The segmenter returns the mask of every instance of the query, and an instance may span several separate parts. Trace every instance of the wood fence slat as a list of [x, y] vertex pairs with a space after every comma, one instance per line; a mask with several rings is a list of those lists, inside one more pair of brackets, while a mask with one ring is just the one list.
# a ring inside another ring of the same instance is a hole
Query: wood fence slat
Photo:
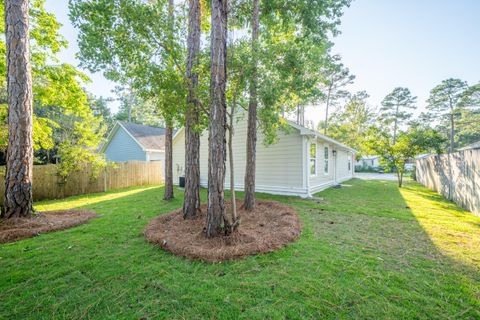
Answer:
[[480, 149], [472, 149], [470, 150], [465, 150], [450, 154], [438, 155], [433, 155], [416, 160], [416, 175], [418, 182], [439, 193], [449, 200], [453, 201], [462, 207], [477, 215], [480, 215]]
[[[109, 166], [99, 172], [96, 178], [92, 178], [93, 168], [89, 165], [72, 173], [63, 185], [60, 178], [57, 174], [57, 166], [53, 164], [43, 165], [35, 165], [33, 169], [33, 194], [34, 200], [53, 199], [58, 199], [74, 195], [103, 192], [105, 191], [105, 186], [109, 190], [129, 187], [133, 186], [156, 185], [164, 184], [163, 170], [163, 166], [161, 162], [151, 162], [131, 161], [133, 162], [118, 163], [114, 165], [116, 167]], [[0, 204], [2, 204], [5, 190], [5, 167], [0, 165]]]

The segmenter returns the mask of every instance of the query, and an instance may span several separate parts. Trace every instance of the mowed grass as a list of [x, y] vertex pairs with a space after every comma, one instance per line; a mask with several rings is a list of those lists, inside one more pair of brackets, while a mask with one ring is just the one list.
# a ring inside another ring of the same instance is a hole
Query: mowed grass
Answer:
[[87, 224], [71, 229], [0, 246], [0, 319], [238, 319], [299, 319], [303, 318], [360, 319], [480, 319], [480, 220], [417, 184], [410, 182], [400, 191], [393, 182], [351, 180], [351, 187], [327, 190], [317, 195], [321, 199], [306, 200], [290, 197], [259, 195], [259, 197], [285, 202], [296, 208], [304, 224], [301, 239], [277, 252], [236, 261], [217, 264], [190, 261], [171, 255], [145, 242], [142, 232], [149, 219], [182, 206], [181, 193], [176, 189], [177, 199], [171, 202], [162, 201], [162, 187], [134, 188], [105, 193], [37, 203], [36, 210], [51, 210], [73, 208], [90, 208], [101, 216]]

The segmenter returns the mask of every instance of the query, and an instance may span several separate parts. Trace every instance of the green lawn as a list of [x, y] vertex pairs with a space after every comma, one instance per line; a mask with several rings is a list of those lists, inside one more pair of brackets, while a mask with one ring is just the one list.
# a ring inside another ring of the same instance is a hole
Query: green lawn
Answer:
[[165, 318], [254, 319], [267, 318], [276, 319], [323, 318], [346, 319], [480, 319], [480, 218], [467, 213], [421, 186], [410, 182], [400, 191], [393, 182], [351, 180], [351, 187], [327, 190], [317, 195], [322, 201], [303, 200], [290, 197], [260, 196], [290, 204], [298, 210], [304, 225], [302, 236], [297, 242], [278, 252], [220, 264], [193, 262], [174, 256], [146, 243], [142, 235], [143, 229], [151, 218], [181, 206], [180, 194], [177, 189], [177, 199], [169, 204], [161, 200], [161, 187], [127, 189], [103, 194], [75, 197], [63, 200], [36, 203], [36, 210], [87, 208], [94, 210], [101, 216], [87, 224], [68, 230], [44, 235], [15, 243], [0, 246], [0, 319], [154, 319]]

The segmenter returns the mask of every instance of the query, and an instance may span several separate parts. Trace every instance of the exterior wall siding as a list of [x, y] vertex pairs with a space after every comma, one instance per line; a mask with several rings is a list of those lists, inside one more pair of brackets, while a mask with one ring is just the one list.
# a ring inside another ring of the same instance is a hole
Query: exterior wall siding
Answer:
[[[303, 154], [302, 137], [297, 130], [292, 128], [291, 132], [286, 133], [282, 131], [278, 132], [278, 142], [268, 146], [264, 145], [264, 135], [259, 131], [258, 135], [256, 161], [256, 190], [259, 192], [264, 192], [284, 194], [306, 194], [303, 178]], [[235, 132], [233, 140], [234, 166], [235, 174], [234, 176], [236, 188], [243, 191], [246, 159], [247, 113], [242, 111], [237, 117], [235, 123]], [[173, 145], [173, 163], [174, 181], [178, 184], [178, 178], [184, 174], [184, 160], [185, 154], [184, 137], [185, 139], [184, 130], [181, 130], [175, 138]], [[208, 132], [206, 129], [201, 136], [200, 161], [201, 183], [205, 187], [207, 183], [208, 165]], [[226, 172], [226, 186], [229, 187], [230, 183], [230, 172], [228, 155], [227, 153]]]
[[[333, 146], [326, 142], [318, 139], [314, 139], [309, 141], [309, 143], [317, 143], [317, 171], [316, 175], [311, 175], [309, 170], [309, 184], [311, 192], [318, 192], [332, 185], [333, 185], [334, 173], [334, 167], [332, 149]], [[328, 173], [325, 172], [325, 157], [324, 153], [325, 147], [328, 147]]]
[[107, 160], [114, 162], [123, 162], [136, 160], [141, 161], [146, 161], [146, 155], [143, 150], [121, 126], [114, 135], [104, 152]]
[[[339, 150], [338, 152], [337, 150], [337, 155], [336, 176], [337, 182], [340, 182], [349, 179], [353, 177], [352, 153], [347, 151]], [[350, 159], [350, 169], [349, 171], [348, 163]]]
[[[278, 131], [278, 143], [267, 146], [263, 144], [264, 136], [259, 130], [258, 135], [256, 161], [256, 191], [268, 193], [307, 196], [320, 191], [334, 184], [334, 173], [335, 167], [333, 154], [334, 146], [320, 139], [310, 140], [300, 134], [297, 129], [291, 128], [288, 132]], [[236, 190], [243, 190], [246, 159], [247, 112], [238, 114], [235, 124], [235, 134], [233, 139], [235, 179]], [[185, 145], [185, 135], [183, 129], [175, 137], [173, 144], [173, 167], [174, 183], [178, 184], [179, 177], [184, 175]], [[207, 186], [208, 162], [208, 132], [206, 129], [201, 136], [200, 160], [201, 186]], [[342, 151], [337, 152], [340, 156], [337, 160], [337, 174], [342, 181], [350, 179], [353, 175], [353, 162], [350, 173], [348, 173], [348, 157], [352, 152]], [[309, 144], [312, 140], [317, 142], [317, 175], [309, 176]], [[329, 149], [329, 169], [328, 174], [324, 174], [324, 149], [326, 145]], [[228, 155], [227, 153], [226, 172], [226, 188], [230, 187], [230, 172]]]
[[149, 161], [164, 161], [165, 159], [165, 153], [163, 152], [149, 152]]
[[[336, 184], [353, 178], [353, 162], [351, 163], [350, 172], [348, 169], [348, 162], [349, 158], [352, 159], [352, 152], [341, 150], [337, 147], [320, 139], [317, 138], [309, 140], [309, 143], [317, 143], [317, 175], [309, 175], [309, 186], [311, 194], [316, 193]], [[325, 163], [325, 147], [328, 147], [328, 171], [326, 174], [324, 169]], [[336, 157], [333, 156], [333, 150], [337, 150]]]

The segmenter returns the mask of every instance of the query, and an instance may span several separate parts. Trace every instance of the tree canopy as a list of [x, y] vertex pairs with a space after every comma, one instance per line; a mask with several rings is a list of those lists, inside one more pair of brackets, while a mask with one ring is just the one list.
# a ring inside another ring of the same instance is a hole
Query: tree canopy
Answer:
[[[57, 159], [61, 163], [60, 175], [67, 176], [69, 171], [78, 168], [82, 163], [95, 161], [99, 166], [103, 163], [101, 158], [95, 152], [98, 145], [101, 141], [105, 129], [102, 123], [102, 119], [93, 114], [87, 94], [83, 88], [84, 84], [89, 81], [88, 77], [73, 66], [65, 63], [60, 63], [57, 56], [61, 49], [67, 47], [67, 41], [59, 34], [60, 25], [53, 14], [47, 12], [44, 7], [45, 0], [33, 0], [30, 4], [31, 63], [32, 67], [34, 108], [33, 131], [34, 145], [37, 155], [41, 155], [51, 150], [55, 150]], [[6, 85], [4, 79], [0, 84], [0, 120], [6, 124]], [[0, 128], [0, 148], [6, 148], [6, 125]], [[0, 72], [2, 79], [6, 78], [5, 58], [0, 60]], [[0, 38], [0, 53], [5, 56], [5, 40]], [[4, 18], [0, 20], [0, 31], [5, 32]], [[70, 119], [69, 127], [65, 127], [66, 118]], [[0, 15], [4, 15], [3, 5], [0, 9]]]

